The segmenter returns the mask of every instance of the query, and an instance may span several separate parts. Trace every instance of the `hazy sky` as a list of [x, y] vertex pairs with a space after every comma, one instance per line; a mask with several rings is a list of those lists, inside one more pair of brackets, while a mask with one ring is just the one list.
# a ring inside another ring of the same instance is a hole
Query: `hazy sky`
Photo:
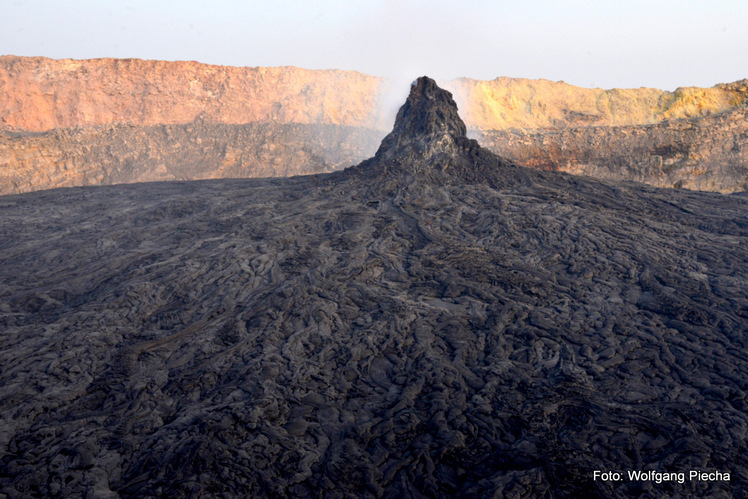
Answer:
[[584, 87], [653, 87], [672, 90], [679, 86], [707, 86], [748, 77], [748, 0], [640, 0], [535, 1], [531, 0], [491, 1], [348, 0], [304, 1], [285, 0], [255, 1], [221, 0], [0, 0], [0, 54], [61, 58], [126, 57], [173, 60], [195, 60], [206, 63], [240, 66], [276, 66], [291, 65], [313, 69], [338, 68], [408, 80], [424, 74], [443, 80], [463, 76], [486, 80], [505, 76], [561, 80]]

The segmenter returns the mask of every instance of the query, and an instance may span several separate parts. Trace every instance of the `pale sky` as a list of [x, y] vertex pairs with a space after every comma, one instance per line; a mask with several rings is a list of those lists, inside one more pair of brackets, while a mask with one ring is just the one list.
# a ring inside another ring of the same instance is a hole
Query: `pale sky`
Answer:
[[517, 0], [505, 1], [345, 0], [305, 1], [287, 0], [249, 1], [227, 0], [0, 0], [0, 54], [80, 59], [102, 57], [184, 60], [231, 66], [296, 66], [312, 69], [347, 69], [401, 80], [426, 75], [439, 79], [466, 77], [488, 80], [501, 76], [562, 80], [582, 87], [625, 88], [645, 86], [673, 90], [679, 86], [706, 86], [748, 78], [748, 0], [606, 0], [568, 1]]

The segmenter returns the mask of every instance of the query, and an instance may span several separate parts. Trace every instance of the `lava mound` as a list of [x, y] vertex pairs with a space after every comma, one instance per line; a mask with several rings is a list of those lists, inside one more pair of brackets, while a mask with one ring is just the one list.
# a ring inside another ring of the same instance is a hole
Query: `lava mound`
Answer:
[[[12, 497], [173, 497], [254, 496], [285, 497], [723, 497], [748, 495], [748, 357], [748, 197], [653, 189], [630, 183], [607, 183], [517, 167], [484, 150], [467, 137], [452, 97], [427, 78], [419, 78], [375, 157], [342, 172], [294, 178], [159, 183], [55, 190], [0, 197], [0, 493]], [[600, 471], [622, 472], [622, 480], [603, 480]]]
[[457, 107], [449, 92], [438, 87], [434, 81], [427, 77], [421, 77], [412, 83], [410, 93], [405, 103], [398, 111], [393, 129], [383, 140], [374, 157], [349, 170], [357, 175], [365, 175], [374, 171], [404, 170], [441, 183], [477, 182], [493, 184], [509, 182], [516, 179], [517, 171], [497, 170], [514, 164], [500, 158], [480, 146], [477, 141], [467, 138], [465, 125], [458, 113]]

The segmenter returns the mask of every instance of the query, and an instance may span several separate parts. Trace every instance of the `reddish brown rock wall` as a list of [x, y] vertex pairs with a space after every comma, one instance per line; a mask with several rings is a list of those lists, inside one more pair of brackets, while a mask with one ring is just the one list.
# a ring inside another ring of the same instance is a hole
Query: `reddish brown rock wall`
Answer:
[[[336, 124], [389, 130], [393, 117], [385, 107], [391, 93], [402, 94], [402, 89], [392, 89], [388, 80], [352, 71], [330, 70], [310, 70], [293, 67], [240, 67], [218, 66], [189, 61], [178, 62], [125, 59], [56, 60], [39, 57], [1, 56], [0, 61], [0, 129], [34, 131], [122, 122], [140, 125], [189, 123], [199, 116], [206, 121], [234, 124], [273, 121], [283, 123]], [[487, 82], [463, 78], [441, 84], [454, 94], [468, 129], [561, 128], [572, 126], [652, 124], [663, 120], [703, 116], [739, 107], [748, 102], [748, 80], [706, 88], [687, 87], [670, 92], [647, 88], [631, 89], [586, 89], [558, 82], [501, 77]]]
[[370, 126], [378, 120], [376, 104], [382, 79], [356, 72], [333, 70], [316, 71], [290, 67], [266, 68], [214, 66], [195, 62], [175, 62], [126, 59], [59, 60], [5, 56], [0, 58], [0, 128], [8, 130], [44, 131], [56, 128], [91, 126], [120, 122], [142, 125], [189, 123], [199, 116], [206, 121], [234, 124], [273, 121], [283, 123], [322, 124], [339, 124], [353, 126]]

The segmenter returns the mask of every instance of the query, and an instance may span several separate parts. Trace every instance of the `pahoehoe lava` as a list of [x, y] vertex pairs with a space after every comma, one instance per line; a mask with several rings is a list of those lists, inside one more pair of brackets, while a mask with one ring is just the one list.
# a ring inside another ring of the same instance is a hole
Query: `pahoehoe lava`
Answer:
[[[450, 94], [425, 77], [418, 79], [375, 157], [342, 172], [293, 178], [196, 181], [63, 189], [0, 197], [0, 495], [42, 497], [208, 497], [241, 495], [285, 497], [631, 497], [744, 497], [748, 492], [748, 351], [748, 197], [668, 190], [525, 169], [498, 158], [469, 139]], [[729, 472], [731, 481], [593, 481], [593, 470], [651, 470]]]

